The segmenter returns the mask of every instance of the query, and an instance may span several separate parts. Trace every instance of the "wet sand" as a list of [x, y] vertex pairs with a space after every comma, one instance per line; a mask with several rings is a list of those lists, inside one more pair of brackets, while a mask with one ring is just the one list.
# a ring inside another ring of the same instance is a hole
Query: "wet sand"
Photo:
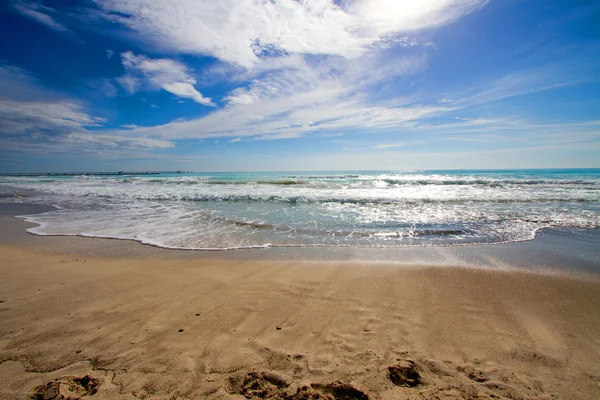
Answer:
[[[446, 265], [442, 267], [347, 260], [317, 261], [250, 258], [163, 251], [129, 242], [75, 238], [7, 237], [12, 228], [5, 222], [0, 249], [0, 399], [23, 399], [38, 393], [40, 399], [87, 395], [91, 399], [178, 399], [217, 398], [338, 399], [493, 399], [600, 399], [600, 279], [591, 276], [545, 273], [542, 268], [525, 271], [513, 268], [493, 269]], [[98, 243], [101, 253], [90, 251], [85, 243]]]

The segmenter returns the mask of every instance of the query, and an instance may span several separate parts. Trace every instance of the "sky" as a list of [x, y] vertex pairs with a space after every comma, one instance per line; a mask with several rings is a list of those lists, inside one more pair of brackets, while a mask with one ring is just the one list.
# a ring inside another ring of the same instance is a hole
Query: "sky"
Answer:
[[65, 172], [166, 170], [205, 171], [269, 171], [560, 168], [600, 168], [600, 2], [593, 0], [73, 0], [40, 1], [8, 0], [0, 8], [0, 172]]

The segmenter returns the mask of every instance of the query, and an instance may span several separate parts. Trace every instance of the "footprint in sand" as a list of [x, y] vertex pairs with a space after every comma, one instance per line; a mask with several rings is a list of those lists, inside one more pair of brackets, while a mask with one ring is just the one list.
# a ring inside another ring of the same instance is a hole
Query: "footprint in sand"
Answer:
[[389, 375], [388, 373], [389, 378], [396, 386], [407, 387], [415, 387], [421, 384], [421, 377], [419, 373], [418, 368], [413, 360], [399, 360], [398, 364], [393, 365], [388, 367]]
[[468, 364], [457, 366], [457, 372], [461, 372], [473, 381], [480, 383], [486, 382], [490, 379], [485, 371], [476, 368]]
[[35, 400], [64, 400], [62, 399], [76, 400], [86, 396], [91, 396], [96, 393], [99, 382], [98, 380], [88, 375], [81, 377], [77, 377], [71, 376], [58, 378], [51, 382], [36, 388], [35, 392], [32, 398]]
[[286, 398], [292, 400], [328, 400], [332, 399], [339, 400], [367, 400], [369, 399], [368, 395], [351, 385], [343, 383], [339, 381], [327, 384], [312, 384], [309, 386], [303, 386], [297, 389], [296, 393]]
[[238, 374], [230, 377], [230, 388], [232, 393], [239, 394], [249, 399], [304, 400], [368, 400], [369, 398], [367, 394], [349, 384], [343, 383], [338, 381], [326, 384], [318, 383], [313, 383], [309, 385], [303, 385], [297, 388], [296, 391], [289, 391], [291, 383], [290, 378], [284, 375], [269, 371], [264, 372], [251, 372], [242, 377]]

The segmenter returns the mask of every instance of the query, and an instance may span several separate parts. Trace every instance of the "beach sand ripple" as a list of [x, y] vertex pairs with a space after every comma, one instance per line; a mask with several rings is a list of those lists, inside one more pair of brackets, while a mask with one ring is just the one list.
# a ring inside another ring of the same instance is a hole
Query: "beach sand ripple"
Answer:
[[256, 261], [215, 258], [94, 258], [79, 254], [51, 254], [25, 246], [0, 246], [0, 399], [7, 399], [239, 399], [383, 399], [600, 399], [600, 284], [599, 280], [519, 271], [466, 268], [403, 266], [344, 262]]

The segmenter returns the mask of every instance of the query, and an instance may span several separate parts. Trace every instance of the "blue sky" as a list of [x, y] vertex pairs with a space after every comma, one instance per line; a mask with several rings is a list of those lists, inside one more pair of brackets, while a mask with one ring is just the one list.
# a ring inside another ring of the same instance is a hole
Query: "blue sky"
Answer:
[[0, 172], [152, 170], [220, 171], [600, 167], [600, 2], [587, 0], [220, 0], [64, 0], [56, 1], [8, 1], [0, 7]]

